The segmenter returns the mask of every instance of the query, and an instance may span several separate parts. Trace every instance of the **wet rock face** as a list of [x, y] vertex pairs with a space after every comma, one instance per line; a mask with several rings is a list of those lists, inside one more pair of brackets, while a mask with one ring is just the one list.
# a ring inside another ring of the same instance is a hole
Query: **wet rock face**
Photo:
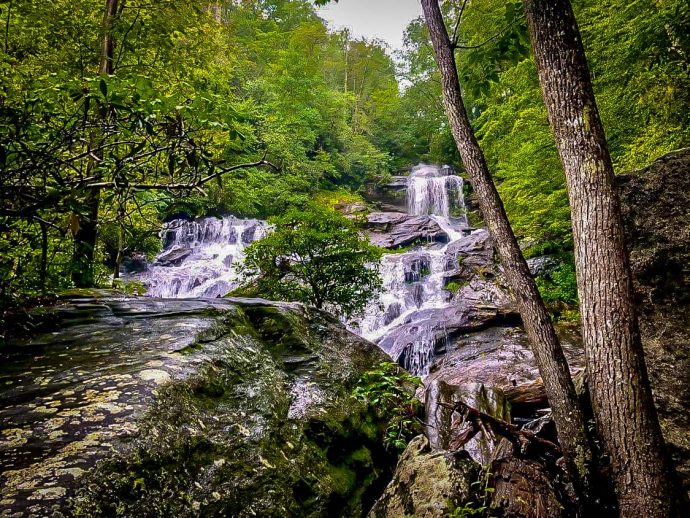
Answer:
[[621, 195], [623, 217], [630, 253], [630, 260], [637, 297], [642, 339], [650, 378], [664, 436], [685, 488], [690, 496], [690, 389], [690, 349], [688, 345], [690, 338], [690, 218], [690, 148], [664, 156], [645, 169], [617, 177]]
[[[158, 257], [155, 264], [161, 266], [178, 266], [188, 257], [192, 254], [192, 249], [181, 245], [172, 248]], [[144, 269], [139, 271], [145, 271]]]
[[379, 341], [379, 346], [395, 360], [400, 362], [400, 356], [408, 349], [414, 345], [419, 338], [420, 330], [422, 326], [427, 330], [429, 338], [439, 342], [435, 356], [439, 356], [446, 352], [444, 345], [447, 340], [458, 334], [476, 331], [500, 322], [504, 316], [494, 305], [457, 304], [443, 308], [431, 308], [418, 311], [408, 316], [405, 322], [393, 330]]
[[474, 434], [472, 424], [466, 422], [462, 413], [455, 408], [458, 402], [478, 411], [506, 422], [511, 422], [510, 406], [502, 390], [488, 387], [480, 383], [467, 383], [457, 386], [449, 385], [443, 381], [437, 379], [426, 386], [426, 399], [425, 406], [427, 427], [426, 432], [431, 446], [435, 449], [452, 451], [463, 449], [482, 466], [489, 464], [495, 447], [494, 438], [486, 436], [482, 431]]
[[409, 443], [399, 462], [392, 480], [369, 514], [370, 518], [397, 518], [405, 516], [424, 517], [446, 517], [457, 507], [461, 507], [466, 503], [474, 500], [474, 489], [472, 485], [479, 477], [480, 467], [463, 452], [432, 451], [427, 439], [423, 436], [418, 436]]
[[383, 488], [392, 460], [379, 444], [384, 427], [372, 410], [349, 398], [358, 378], [386, 357], [377, 347], [350, 333], [328, 315], [295, 305], [245, 299], [195, 301], [142, 299], [84, 298], [65, 302], [57, 311], [58, 329], [9, 346], [0, 357], [0, 487], [0, 514], [27, 513], [46, 516], [54, 511], [85, 516], [122, 514], [130, 516], [204, 516], [360, 515], [367, 510]]
[[368, 187], [367, 198], [369, 201], [380, 207], [381, 210], [388, 211], [405, 211], [407, 207], [406, 197], [409, 178], [408, 176], [394, 176], [388, 184], [382, 185], [372, 185]]
[[367, 218], [368, 235], [371, 242], [378, 246], [391, 249], [416, 243], [429, 241], [441, 243], [447, 243], [449, 239], [448, 235], [432, 217], [424, 215], [416, 216], [393, 212], [370, 213]]

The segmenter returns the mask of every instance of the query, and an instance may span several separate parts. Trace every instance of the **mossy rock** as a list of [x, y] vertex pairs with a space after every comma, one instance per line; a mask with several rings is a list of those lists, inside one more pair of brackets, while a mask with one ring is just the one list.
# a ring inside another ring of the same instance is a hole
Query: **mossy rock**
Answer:
[[463, 451], [453, 452], [442, 450], [432, 450], [426, 437], [420, 435], [410, 442], [401, 457], [392, 480], [381, 497], [376, 503], [370, 514], [370, 518], [427, 517], [440, 517], [451, 516], [454, 510], [477, 500], [475, 484], [480, 475], [480, 466], [476, 463]]
[[[49, 371], [69, 353], [70, 370], [78, 375], [67, 387], [63, 376], [23, 396], [11, 384], [6, 393], [8, 423], [29, 422], [16, 451], [24, 460], [35, 453], [30, 446], [53, 417], [69, 416], [56, 438], [56, 450], [27, 463], [27, 467], [9, 473], [7, 501], [2, 511], [48, 515], [54, 512], [78, 516], [363, 516], [384, 488], [394, 468], [396, 455], [382, 447], [386, 425], [375, 410], [350, 396], [360, 377], [388, 357], [371, 343], [347, 331], [333, 316], [297, 304], [275, 303], [256, 299], [170, 300], [82, 297], [56, 305], [56, 327], [27, 343], [16, 343], [18, 353], [2, 366], [11, 379]], [[77, 387], [84, 387], [94, 411], [88, 416], [76, 406], [85, 397]], [[113, 388], [118, 399], [99, 400], [99, 391]], [[50, 414], [35, 413], [43, 398], [48, 398]], [[37, 498], [42, 487], [52, 487], [51, 500]], [[53, 475], [56, 464], [62, 472], [81, 473], [73, 478]], [[32, 361], [31, 350], [40, 347], [45, 360]]]

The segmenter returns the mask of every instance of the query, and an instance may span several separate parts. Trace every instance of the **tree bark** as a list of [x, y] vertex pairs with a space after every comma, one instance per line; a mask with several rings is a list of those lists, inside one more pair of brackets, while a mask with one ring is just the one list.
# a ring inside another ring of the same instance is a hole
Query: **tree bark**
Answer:
[[[100, 191], [95, 189], [87, 193], [84, 200], [85, 204], [85, 209], [82, 213], [76, 214], [78, 225], [78, 229], [74, 236], [74, 244], [72, 262], [72, 281], [77, 288], [93, 286], [94, 280], [93, 265], [98, 233], [98, 218], [100, 199]], [[118, 12], [119, 0], [107, 0], [102, 25], [102, 33], [99, 68], [99, 75], [109, 75], [114, 73], [114, 40], [112, 36], [112, 23]]]
[[94, 283], [94, 270], [93, 266], [97, 239], [97, 230], [100, 195], [100, 190], [95, 189], [88, 191], [84, 199], [85, 210], [77, 215], [78, 228], [73, 236], [74, 242], [72, 260], [72, 282], [78, 288], [92, 287]]
[[563, 351], [548, 314], [508, 220], [503, 204], [493, 183], [485, 158], [472, 129], [463, 102], [454, 55], [454, 50], [448, 35], [437, 0], [422, 0], [422, 5], [442, 79], [443, 101], [453, 135], [464, 165], [468, 173], [489, 230], [494, 240], [529, 338], [552, 409], [560, 442], [569, 471], [580, 491], [588, 493], [592, 455], [585, 428], [585, 421]]
[[624, 239], [618, 194], [615, 187], [613, 166], [596, 104], [583, 45], [569, 0], [525, 0], [526, 12], [543, 95], [551, 126], [566, 174], [572, 215], [576, 266], [590, 393], [598, 431], [614, 471], [616, 489], [621, 516], [650, 517], [673, 516], [676, 506], [673, 479], [651, 393], [635, 310], [630, 269]]

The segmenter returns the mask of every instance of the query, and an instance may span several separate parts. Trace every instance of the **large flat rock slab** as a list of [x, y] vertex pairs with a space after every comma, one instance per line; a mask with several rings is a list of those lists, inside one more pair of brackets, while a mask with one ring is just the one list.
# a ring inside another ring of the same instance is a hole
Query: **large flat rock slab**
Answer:
[[431, 242], [445, 243], [449, 242], [449, 236], [431, 216], [424, 215], [416, 216], [395, 212], [374, 212], [367, 216], [368, 237], [372, 243], [380, 247], [392, 249], [408, 245]]
[[373, 409], [351, 399], [351, 391], [362, 374], [388, 358], [376, 346], [349, 332], [333, 317], [297, 304], [275, 303], [257, 299], [160, 300], [156, 299], [83, 297], [66, 301], [45, 311], [43, 330], [34, 336], [12, 339], [0, 356], [0, 516], [46, 516], [56, 512], [85, 515], [231, 515], [328, 514], [333, 508], [354, 515], [371, 505], [378, 492], [377, 482], [391, 467], [392, 457], [379, 445], [385, 428]]

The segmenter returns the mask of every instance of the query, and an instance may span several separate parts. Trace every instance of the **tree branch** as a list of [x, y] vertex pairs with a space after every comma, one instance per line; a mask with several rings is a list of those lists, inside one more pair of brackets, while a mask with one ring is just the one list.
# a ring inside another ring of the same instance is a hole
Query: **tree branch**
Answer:
[[279, 168], [264, 158], [253, 163], [238, 164], [227, 168], [223, 168], [218, 172], [209, 175], [194, 182], [164, 184], [166, 183], [133, 183], [113, 181], [103, 182], [89, 183], [81, 185], [82, 188], [91, 189], [117, 188], [126, 187], [138, 190], [192, 190], [199, 189], [205, 184], [227, 173], [238, 170], [266, 166], [278, 172]]

